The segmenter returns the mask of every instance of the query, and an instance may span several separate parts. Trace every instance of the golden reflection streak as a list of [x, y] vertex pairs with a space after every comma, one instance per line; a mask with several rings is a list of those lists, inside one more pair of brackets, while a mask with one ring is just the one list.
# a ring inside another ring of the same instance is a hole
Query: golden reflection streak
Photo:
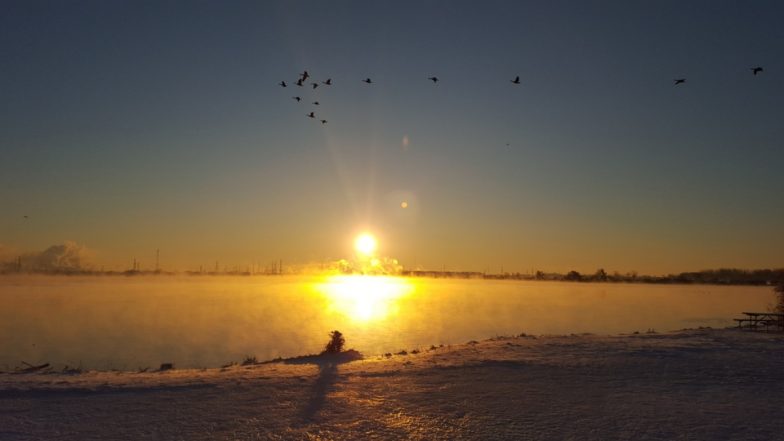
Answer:
[[408, 279], [398, 277], [384, 276], [352, 275], [337, 275], [328, 277], [321, 283], [315, 285], [315, 290], [325, 296], [328, 301], [328, 312], [337, 312], [355, 321], [362, 322], [379, 321], [396, 315], [399, 310], [399, 300], [413, 292], [414, 288], [413, 282]]

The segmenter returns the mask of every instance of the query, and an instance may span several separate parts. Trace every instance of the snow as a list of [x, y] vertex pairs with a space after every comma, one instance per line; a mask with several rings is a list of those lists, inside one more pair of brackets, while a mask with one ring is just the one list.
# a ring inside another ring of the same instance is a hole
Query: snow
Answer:
[[335, 363], [312, 359], [214, 369], [153, 372], [113, 372], [0, 374], [0, 439], [5, 440], [146, 440], [266, 440], [399, 439], [432, 440], [487, 439], [531, 440], [568, 439], [625, 440], [721, 439], [744, 440], [781, 439], [784, 428], [784, 336], [727, 329], [699, 329], [660, 334], [601, 336], [590, 335], [505, 337], [432, 349], [423, 348], [416, 354], [370, 357], [359, 361]]

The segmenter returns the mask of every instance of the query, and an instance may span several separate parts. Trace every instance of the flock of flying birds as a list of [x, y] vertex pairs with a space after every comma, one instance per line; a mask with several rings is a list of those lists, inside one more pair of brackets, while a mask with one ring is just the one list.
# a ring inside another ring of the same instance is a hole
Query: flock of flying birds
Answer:
[[[305, 82], [312, 77], [311, 76], [306, 69], [300, 74], [298, 79], [293, 83], [297, 86], [302, 87], [306, 87], [307, 83]], [[325, 81], [309, 83], [310, 87], [314, 90], [322, 85], [327, 86], [332, 86], [332, 78], [327, 78]], [[434, 76], [426, 78], [435, 84], [439, 82], [439, 77]], [[517, 85], [521, 84], [519, 75], [509, 82]], [[305, 115], [312, 119], [316, 119], [315, 111], [311, 111]], [[284, 88], [289, 86], [284, 79], [277, 84]], [[372, 78], [365, 78], [362, 82], [369, 84], [373, 84]], [[302, 96], [294, 96], [291, 98], [298, 102], [302, 101]], [[320, 101], [315, 101], [311, 103], [316, 106], [320, 105]], [[329, 122], [325, 119], [318, 119], [323, 124]]]
[[[760, 73], [764, 71], [763, 67], [759, 66], [755, 66], [757, 67], [751, 67], [750, 69], [755, 76]], [[674, 79], [674, 85], [677, 85], [682, 84], [686, 82], [686, 78], [680, 78], [678, 79]]]
[[[298, 79], [294, 84], [300, 87], [306, 87], [306, 83], [311, 77], [307, 70], [305, 70], [300, 74]], [[309, 83], [313, 90], [317, 89], [321, 85], [328, 86], [332, 86], [332, 78], [328, 78], [324, 81], [318, 82], [318, 81]], [[750, 69], [755, 76], [764, 71], [762, 66], [750, 67]], [[678, 78], [673, 80], [675, 86], [686, 83], [686, 78]], [[513, 84], [517, 85], [521, 84], [520, 77], [516, 75], [515, 79], [509, 80]], [[434, 76], [426, 78], [436, 84], [438, 84], [439, 78]], [[312, 111], [305, 115], [312, 119], [316, 119], [315, 111]], [[367, 78], [361, 81], [368, 84], [373, 84], [372, 78]], [[284, 88], [290, 86], [284, 81], [280, 81], [279, 85]], [[298, 96], [291, 97], [298, 102], [302, 102], [302, 97]], [[318, 119], [323, 124], [329, 122], [325, 119]], [[316, 106], [320, 105], [319, 101], [314, 101], [312, 104]]]
[[[299, 78], [294, 84], [300, 87], [305, 87], [305, 83], [311, 76], [306, 69], [302, 74], [300, 74]], [[332, 86], [332, 81], [330, 77], [324, 81], [319, 82], [315, 82], [309, 83], [313, 90], [319, 87], [319, 85]], [[316, 118], [314, 110], [309, 113], [305, 115], [312, 119]], [[282, 87], [288, 87], [288, 84], [284, 81], [282, 81], [278, 84]], [[291, 97], [298, 102], [301, 102], [302, 97], [298, 96]], [[328, 121], [325, 119], [320, 119], [321, 124], [326, 124]], [[320, 105], [319, 101], [314, 101], [312, 104], [317, 106]], [[368, 83], [373, 82], [369, 79], [363, 80]]]
[[[305, 87], [307, 80], [312, 78], [306, 69], [299, 77], [294, 84], [300, 87]], [[316, 89], [321, 85], [328, 86], [332, 86], [332, 79], [328, 77], [325, 81], [317, 82], [311, 82], [310, 85], [314, 91]], [[764, 71], [762, 66], [751, 67], [750, 69], [755, 76]], [[678, 78], [673, 80], [675, 86], [686, 83], [686, 78]], [[513, 84], [517, 85], [521, 84], [520, 77], [516, 75], [515, 79], [509, 80]], [[439, 77], [434, 76], [426, 78], [435, 84], [439, 82]], [[316, 119], [315, 111], [312, 111], [305, 115], [312, 119]], [[372, 78], [367, 78], [361, 81], [368, 84], [373, 84]], [[284, 88], [290, 86], [284, 81], [280, 81], [279, 85]], [[302, 97], [298, 96], [291, 97], [298, 102], [302, 102]], [[325, 119], [318, 119], [323, 124], [329, 122]], [[312, 104], [317, 106], [320, 105], [319, 101], [314, 101]], [[22, 217], [27, 220], [28, 216], [26, 215]], [[506, 146], [510, 145], [508, 142]]]

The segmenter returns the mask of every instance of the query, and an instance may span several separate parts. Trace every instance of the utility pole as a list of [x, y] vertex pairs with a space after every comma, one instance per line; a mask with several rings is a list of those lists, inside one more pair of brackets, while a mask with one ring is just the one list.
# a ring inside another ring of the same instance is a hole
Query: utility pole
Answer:
[[159, 249], [156, 249], [156, 261], [155, 272], [158, 273], [160, 272], [159, 261]]

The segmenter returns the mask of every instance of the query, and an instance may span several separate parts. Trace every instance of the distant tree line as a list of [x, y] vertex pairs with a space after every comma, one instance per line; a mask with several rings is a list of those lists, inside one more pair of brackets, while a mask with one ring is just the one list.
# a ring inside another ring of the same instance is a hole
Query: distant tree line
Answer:
[[542, 271], [537, 271], [532, 275], [516, 273], [512, 274], [507, 273], [498, 275], [486, 275], [485, 278], [504, 279], [521, 279], [582, 282], [611, 282], [665, 284], [707, 284], [730, 285], [772, 285], [784, 283], [784, 269], [765, 269], [749, 270], [729, 268], [719, 269], [714, 269], [657, 276], [649, 275], [641, 275], [634, 271], [622, 274], [618, 272], [608, 273], [602, 268], [591, 274], [585, 274], [572, 270], [565, 274], [557, 273], [546, 273]]
[[[784, 269], [764, 269], [748, 270], [732, 268], [714, 269], [657, 276], [649, 275], [641, 275], [634, 271], [623, 273], [616, 272], [609, 273], [601, 268], [590, 274], [583, 274], [574, 270], [565, 273], [536, 271], [532, 273], [509, 273], [493, 274], [464, 271], [443, 271], [401, 270], [399, 275], [415, 277], [441, 277], [464, 278], [585, 282], [679, 284], [757, 285], [776, 285], [784, 306]], [[139, 274], [178, 274], [174, 272], [142, 271], [134, 264], [134, 269], [118, 272], [97, 270], [84, 264], [84, 248], [72, 243], [67, 243], [63, 245], [53, 246], [40, 253], [33, 253], [19, 256], [11, 260], [0, 262], [0, 274], [32, 273], [47, 274], [111, 275], [116, 274], [132, 275]], [[184, 274], [194, 275], [209, 274], [248, 275], [269, 273], [253, 273], [240, 270], [227, 271], [221, 272], [188, 271]]]

